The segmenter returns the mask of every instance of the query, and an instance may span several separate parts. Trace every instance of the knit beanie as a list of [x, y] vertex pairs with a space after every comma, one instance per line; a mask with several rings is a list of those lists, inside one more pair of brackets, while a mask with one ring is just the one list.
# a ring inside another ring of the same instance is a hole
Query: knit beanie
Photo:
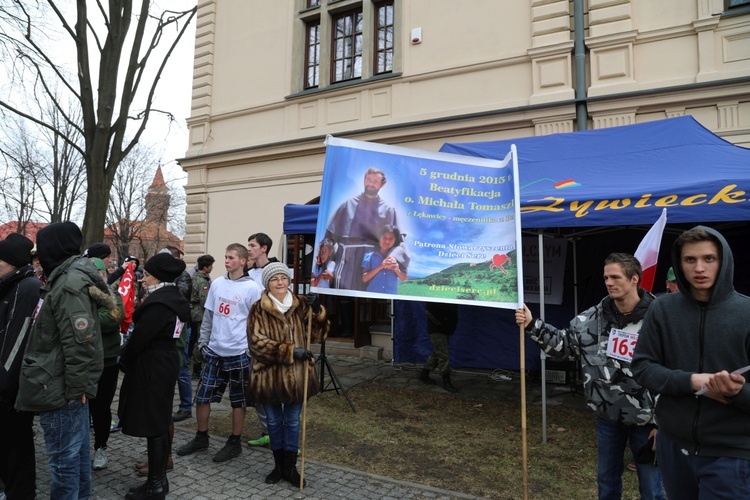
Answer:
[[185, 271], [186, 265], [184, 261], [174, 258], [168, 253], [158, 253], [145, 262], [144, 269], [161, 282], [173, 282]]
[[69, 221], [53, 223], [39, 230], [36, 237], [37, 243], [37, 249], [41, 265], [48, 276], [61, 264], [69, 258], [80, 254], [80, 249], [82, 242], [82, 234], [80, 228], [74, 223]]
[[262, 276], [261, 278], [264, 288], [268, 289], [268, 283], [270, 279], [274, 276], [278, 274], [285, 274], [291, 282], [291, 273], [289, 267], [285, 264], [281, 262], [272, 262], [263, 267]]
[[84, 251], [83, 255], [84, 257], [105, 259], [107, 257], [111, 255], [111, 249], [109, 245], [103, 242], [99, 242], [93, 244]]
[[22, 267], [30, 263], [31, 252], [34, 245], [32, 241], [19, 233], [10, 233], [4, 240], [0, 240], [0, 259], [17, 268]]

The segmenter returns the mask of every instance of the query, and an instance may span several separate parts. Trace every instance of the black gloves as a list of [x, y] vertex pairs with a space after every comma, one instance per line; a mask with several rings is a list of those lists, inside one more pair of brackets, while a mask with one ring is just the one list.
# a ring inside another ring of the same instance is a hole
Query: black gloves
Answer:
[[321, 308], [320, 304], [319, 295], [315, 293], [307, 293], [306, 297], [308, 304], [311, 308], [314, 314], [318, 314], [321, 312]]
[[295, 347], [293, 351], [293, 357], [298, 360], [305, 361], [314, 361], [314, 356], [312, 352], [304, 348], [300, 347]]

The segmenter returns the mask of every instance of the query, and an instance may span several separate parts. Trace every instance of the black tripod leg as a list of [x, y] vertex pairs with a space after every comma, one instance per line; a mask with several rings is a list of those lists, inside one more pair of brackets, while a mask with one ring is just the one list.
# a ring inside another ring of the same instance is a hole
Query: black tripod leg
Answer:
[[[343, 394], [355, 414], [356, 412], [356, 408], [343, 387], [332, 366], [328, 360], [325, 353], [325, 342], [321, 342], [320, 354], [315, 363], [320, 363], [319, 372], [319, 381], [321, 393], [330, 390], [335, 390], [339, 394]], [[331, 380], [327, 385], [325, 382], [325, 371], [327, 370]], [[331, 389], [327, 388], [330, 384], [334, 387]]]

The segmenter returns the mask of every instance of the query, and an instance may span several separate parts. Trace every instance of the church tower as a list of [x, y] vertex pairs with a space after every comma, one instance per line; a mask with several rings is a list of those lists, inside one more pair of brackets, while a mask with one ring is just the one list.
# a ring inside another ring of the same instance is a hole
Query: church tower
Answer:
[[161, 166], [159, 166], [156, 171], [152, 183], [148, 189], [146, 197], [146, 220], [154, 224], [161, 229], [166, 229], [167, 221], [167, 215], [171, 200], [170, 194], [163, 177]]

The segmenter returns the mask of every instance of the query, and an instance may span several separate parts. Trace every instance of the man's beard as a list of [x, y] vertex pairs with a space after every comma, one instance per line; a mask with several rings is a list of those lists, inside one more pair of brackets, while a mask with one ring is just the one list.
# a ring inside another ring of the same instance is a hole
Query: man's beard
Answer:
[[364, 191], [365, 194], [369, 196], [373, 197], [378, 195], [379, 189], [372, 188], [368, 188], [366, 187]]

